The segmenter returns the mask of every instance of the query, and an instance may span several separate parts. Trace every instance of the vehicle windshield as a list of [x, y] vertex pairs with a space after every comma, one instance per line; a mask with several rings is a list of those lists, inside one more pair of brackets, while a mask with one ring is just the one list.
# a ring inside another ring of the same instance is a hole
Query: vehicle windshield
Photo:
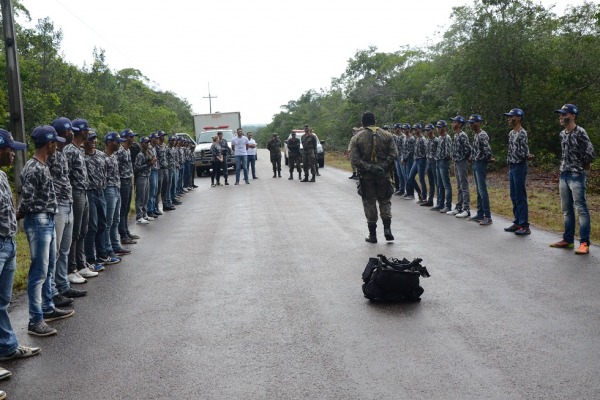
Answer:
[[[206, 143], [212, 143], [212, 137], [217, 135], [217, 131], [205, 131], [207, 132], [202, 132], [198, 135], [197, 140], [197, 144]], [[226, 141], [230, 142], [233, 138], [233, 131], [229, 130], [230, 131], [220, 131], [223, 132], [223, 137]]]

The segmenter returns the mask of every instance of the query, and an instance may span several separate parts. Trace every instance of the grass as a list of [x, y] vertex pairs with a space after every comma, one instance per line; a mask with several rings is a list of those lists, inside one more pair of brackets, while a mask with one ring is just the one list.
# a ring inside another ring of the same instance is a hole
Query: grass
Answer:
[[[557, 236], [557, 241], [561, 239], [564, 226], [558, 188], [558, 180], [550, 173], [545, 174], [535, 173], [530, 173], [527, 184], [528, 189], [529, 221], [535, 228], [555, 232]], [[505, 169], [500, 171], [488, 174], [488, 192], [490, 200], [492, 215], [500, 215], [512, 220], [512, 204], [509, 193], [508, 175]], [[590, 237], [591, 242], [596, 243], [600, 242], [600, 195], [587, 193], [587, 202], [592, 223]], [[352, 170], [349, 162], [344, 153], [326, 152], [326, 164], [348, 171]], [[472, 208], [476, 210], [476, 193], [472, 173], [469, 177], [470, 182], [471, 202]], [[578, 235], [579, 228], [577, 223], [575, 231]]]

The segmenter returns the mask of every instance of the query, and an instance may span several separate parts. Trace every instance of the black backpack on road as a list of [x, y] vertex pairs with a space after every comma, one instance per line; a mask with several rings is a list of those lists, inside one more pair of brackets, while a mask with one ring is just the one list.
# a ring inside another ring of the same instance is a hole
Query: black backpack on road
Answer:
[[371, 300], [398, 301], [419, 301], [424, 290], [419, 284], [419, 277], [430, 277], [426, 267], [421, 266], [422, 259], [417, 258], [410, 262], [404, 258], [401, 261], [395, 258], [388, 259], [383, 255], [379, 254], [376, 258], [370, 258], [368, 263], [362, 275], [363, 281], [362, 289], [365, 297]]

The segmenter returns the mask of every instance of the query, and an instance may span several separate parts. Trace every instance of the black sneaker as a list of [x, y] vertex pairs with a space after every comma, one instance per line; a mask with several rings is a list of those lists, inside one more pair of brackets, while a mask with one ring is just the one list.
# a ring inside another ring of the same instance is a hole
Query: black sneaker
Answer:
[[52, 311], [52, 312], [43, 314], [44, 320], [44, 321], [48, 322], [66, 318], [71, 317], [76, 312], [73, 310], [64, 310], [56, 308]]
[[[68, 290], [60, 294], [63, 296], [71, 298], [83, 297], [87, 295], [87, 291], [85, 290], [76, 289], [72, 288], [69, 288]], [[57, 305], [55, 301], [55, 305], [58, 306], [58, 303]]]
[[57, 295], [53, 297], [53, 302], [56, 307], [65, 307], [69, 306], [73, 303], [73, 299], [60, 294], [57, 294]]
[[515, 234], [520, 236], [527, 235], [531, 234], [531, 231], [529, 227], [519, 227], [521, 228], [514, 232]]
[[513, 223], [510, 227], [504, 228], [504, 231], [509, 232], [515, 232], [521, 229], [522, 228], [518, 225], [514, 224]]
[[36, 336], [42, 336], [40, 337], [55, 335], [57, 332], [57, 330], [47, 325], [45, 321], [40, 321], [40, 322], [33, 324], [29, 323], [28, 326], [28, 334]]

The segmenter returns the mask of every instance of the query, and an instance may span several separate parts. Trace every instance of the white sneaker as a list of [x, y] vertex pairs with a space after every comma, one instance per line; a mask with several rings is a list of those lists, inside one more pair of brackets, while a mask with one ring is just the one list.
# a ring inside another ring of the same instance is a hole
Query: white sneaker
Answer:
[[459, 214], [459, 211], [456, 209], [449, 211], [445, 214], [450, 215], [455, 215]]
[[141, 218], [136, 221], [137, 224], [149, 224], [149, 221], [143, 218]]
[[456, 214], [456, 218], [466, 218], [470, 216], [470, 212], [469, 210], [465, 210], [460, 213]]
[[87, 280], [81, 276], [78, 272], [76, 272], [68, 274], [68, 279], [70, 283], [75, 284], [82, 284], [87, 282]]
[[153, 217], [147, 216], [143, 218], [146, 219], [148, 221], [153, 221], [156, 219]]
[[86, 267], [78, 271], [80, 275], [84, 278], [90, 278], [98, 276], [99, 273], [97, 272], [92, 271], [88, 268]]

